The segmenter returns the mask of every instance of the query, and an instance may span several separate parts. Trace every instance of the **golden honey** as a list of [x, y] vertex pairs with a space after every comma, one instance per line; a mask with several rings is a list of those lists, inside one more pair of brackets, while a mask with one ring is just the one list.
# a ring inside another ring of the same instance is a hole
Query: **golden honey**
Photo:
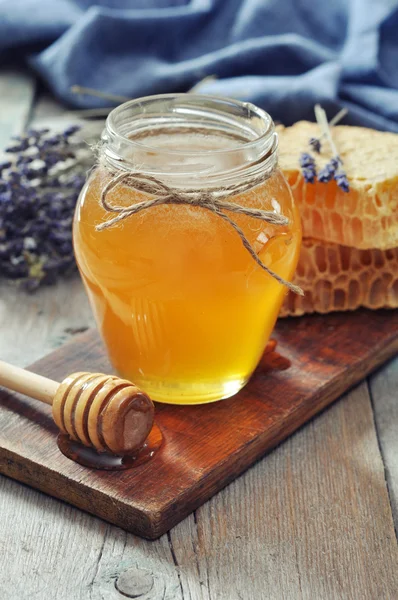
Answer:
[[[121, 376], [134, 382], [156, 401], [183, 404], [206, 403], [233, 395], [245, 384], [258, 363], [276, 321], [287, 288], [256, 264], [234, 229], [219, 216], [199, 206], [163, 205], [152, 207], [102, 231], [95, 227], [110, 218], [100, 203], [101, 191], [116, 171], [102, 163], [91, 176], [81, 195], [75, 216], [74, 239], [76, 256], [97, 322], [113, 366]], [[179, 188], [196, 186], [203, 189], [221, 173], [230, 172], [235, 179], [245, 177], [245, 171], [240, 169], [236, 151], [245, 145], [224, 131], [214, 132], [214, 123], [211, 133], [195, 132], [195, 128], [177, 133], [141, 135], [138, 146], [141, 158], [151, 162], [151, 152], [155, 157], [156, 176], [170, 183], [174, 176], [167, 168], [167, 162], [178, 163], [178, 153], [182, 155]], [[233, 202], [246, 207], [260, 208], [283, 214], [290, 220], [288, 226], [275, 225], [244, 215], [228, 214], [242, 230], [263, 263], [286, 280], [291, 280], [298, 260], [301, 237], [300, 221], [289, 189], [280, 171], [276, 167], [263, 182], [234, 197]], [[129, 206], [149, 197], [121, 183], [108, 194], [113, 205]], [[204, 175], [200, 156], [206, 164], [215, 165], [208, 176]], [[199, 161], [200, 177], [192, 172]]]

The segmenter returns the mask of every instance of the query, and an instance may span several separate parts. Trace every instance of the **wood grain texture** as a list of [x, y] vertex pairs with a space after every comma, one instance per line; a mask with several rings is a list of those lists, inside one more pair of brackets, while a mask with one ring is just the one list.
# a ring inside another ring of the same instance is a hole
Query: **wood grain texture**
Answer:
[[369, 378], [369, 385], [374, 412], [377, 433], [381, 450], [384, 460], [386, 478], [388, 485], [396, 531], [398, 531], [398, 358], [389, 363]]
[[24, 128], [28, 122], [35, 92], [35, 83], [33, 77], [25, 71], [8, 70], [3, 68], [0, 72], [0, 156], [4, 155], [4, 150], [11, 140], [11, 136], [19, 134]]
[[26, 600], [30, 599], [45, 600], [87, 600], [97, 571], [98, 559], [101, 550], [106, 529], [106, 524], [74, 509], [66, 504], [58, 502], [31, 489], [1, 477], [0, 482], [0, 597], [9, 600]]
[[[143, 598], [149, 600], [183, 600], [175, 567], [167, 536], [153, 543], [146, 542], [62, 503], [14, 482], [0, 478], [0, 508], [2, 516], [0, 524], [0, 597], [9, 600], [121, 600], [123, 597], [117, 589], [116, 584], [121, 575], [128, 579], [131, 571], [137, 568], [153, 577], [153, 585], [148, 596], [144, 594]], [[5, 538], [4, 532], [12, 519], [12, 536]], [[19, 513], [15, 514], [15, 505], [19, 506]], [[4, 482], [9, 484], [6, 495]]]
[[362, 384], [290, 438], [265, 459], [196, 511], [196, 515], [173, 529], [170, 533], [185, 599], [195, 597], [198, 581], [202, 583], [202, 599], [233, 600], [282, 599], [362, 600], [392, 599], [397, 597], [398, 585], [397, 561], [398, 554], [381, 459], [373, 426], [373, 417], [366, 384]]
[[18, 366], [26, 366], [58, 347], [75, 335], [93, 326], [94, 322], [80, 279], [77, 274], [68, 280], [51, 287], [42, 289], [32, 295], [22, 292], [12, 285], [5, 282], [0, 283], [0, 358]]
[[[286, 371], [257, 371], [245, 388], [233, 398], [206, 406], [186, 407], [167, 405], [157, 405], [156, 420], [164, 435], [165, 443], [154, 459], [141, 467], [122, 472], [91, 471], [72, 462], [59, 453], [55, 440], [57, 429], [51, 420], [49, 406], [35, 406], [34, 401], [21, 399], [6, 392], [1, 392], [0, 421], [0, 468], [1, 472], [58, 497], [139, 535], [153, 539], [167, 531], [264, 454], [378, 365], [398, 350], [398, 313], [358, 311], [355, 315], [342, 314], [280, 321], [275, 332], [282, 354], [293, 363]], [[37, 363], [33, 370], [60, 382], [67, 374], [78, 371], [112, 372], [97, 334], [91, 330]]]

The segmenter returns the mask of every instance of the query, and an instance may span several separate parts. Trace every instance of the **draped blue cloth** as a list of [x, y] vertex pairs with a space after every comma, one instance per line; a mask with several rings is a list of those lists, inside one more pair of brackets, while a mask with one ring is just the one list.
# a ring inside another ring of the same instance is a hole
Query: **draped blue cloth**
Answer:
[[14, 48], [25, 54], [32, 68], [43, 77], [57, 96], [72, 105], [83, 107], [109, 106], [109, 102], [71, 92], [71, 86], [76, 84], [123, 96], [132, 97], [187, 90], [206, 75], [216, 75], [216, 79], [208, 82], [200, 89], [201, 93], [229, 96], [254, 102], [269, 111], [274, 119], [289, 124], [304, 117], [313, 120], [313, 105], [320, 101], [331, 118], [343, 105], [350, 110], [345, 122], [398, 131], [398, 0], [22, 0], [0, 0], [0, 60], [11, 55]]

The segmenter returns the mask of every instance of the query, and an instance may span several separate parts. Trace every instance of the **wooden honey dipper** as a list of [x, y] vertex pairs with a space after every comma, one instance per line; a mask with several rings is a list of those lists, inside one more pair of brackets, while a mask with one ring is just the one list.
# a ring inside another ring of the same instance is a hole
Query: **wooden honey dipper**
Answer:
[[154, 405], [148, 396], [132, 383], [115, 376], [96, 373], [78, 372], [70, 375], [60, 383], [31, 372], [0, 361], [0, 385], [34, 398], [52, 406], [53, 418], [62, 433], [66, 434], [73, 440], [93, 448], [98, 452], [106, 452], [121, 456], [130, 456], [142, 447], [150, 432], [154, 421]]

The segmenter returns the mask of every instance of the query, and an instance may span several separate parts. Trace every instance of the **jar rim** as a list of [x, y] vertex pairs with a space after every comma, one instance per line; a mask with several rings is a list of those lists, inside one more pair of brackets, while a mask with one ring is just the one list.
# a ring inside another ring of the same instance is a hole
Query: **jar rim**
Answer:
[[275, 126], [269, 113], [253, 104], [228, 97], [186, 93], [170, 93], [164, 94], [150, 95], [130, 100], [114, 108], [109, 114], [106, 120], [105, 131], [113, 137], [122, 138], [124, 144], [147, 151], [161, 151], [156, 145], [151, 146], [147, 141], [143, 142], [132, 139], [121, 132], [115, 120], [125, 111], [137, 107], [143, 107], [143, 105], [161, 101], [187, 99], [188, 104], [199, 106], [210, 102], [221, 107], [233, 107], [247, 113], [249, 118], [257, 117], [264, 127], [264, 130], [252, 139], [243, 141], [233, 147], [224, 149], [188, 150], [183, 151], [167, 148], [167, 155], [180, 155], [198, 157], [208, 154], [227, 155], [240, 150], [250, 150], [263, 145], [270, 146], [275, 133]]

